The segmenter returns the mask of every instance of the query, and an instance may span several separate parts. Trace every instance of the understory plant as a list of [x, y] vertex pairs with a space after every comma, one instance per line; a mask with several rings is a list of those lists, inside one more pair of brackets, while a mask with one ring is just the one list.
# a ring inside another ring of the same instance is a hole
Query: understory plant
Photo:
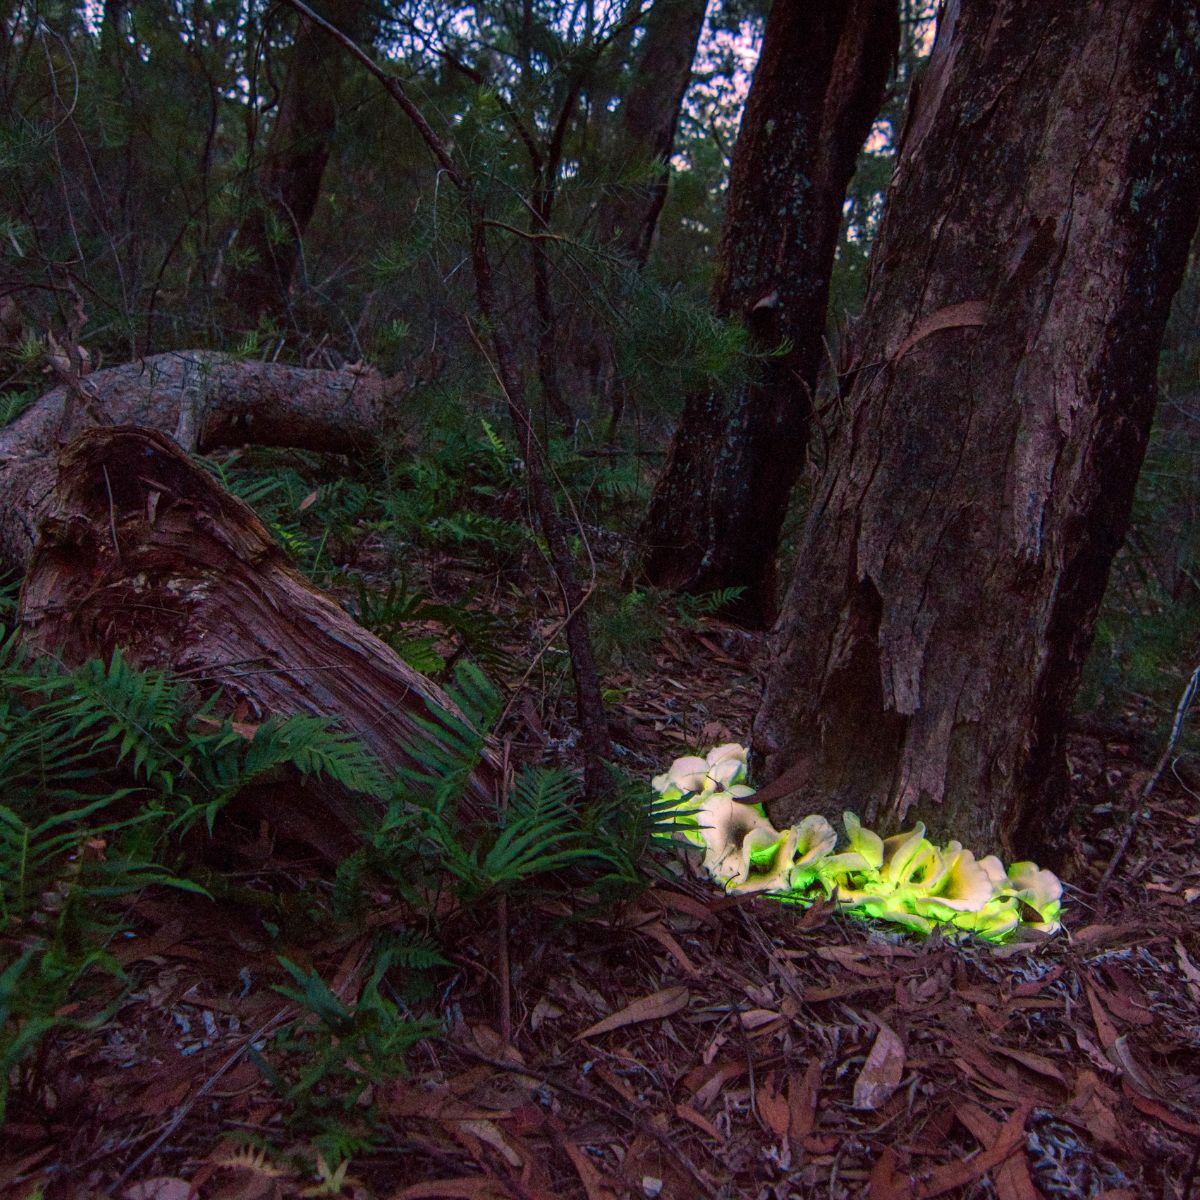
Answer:
[[1059, 929], [1062, 883], [1050, 872], [1025, 861], [1006, 868], [996, 856], [978, 858], [956, 840], [938, 848], [927, 838], [924, 824], [886, 839], [863, 827], [855, 813], [844, 813], [845, 845], [839, 852], [837, 833], [825, 817], [813, 813], [784, 831], [774, 828], [747, 783], [747, 750], [741, 745], [730, 743], [715, 747], [704, 756], [682, 756], [651, 783], [658, 798], [651, 808], [661, 828], [703, 853], [703, 869], [730, 893], [765, 892], [786, 903], [811, 904], [815, 899], [834, 899], [842, 910], [891, 922], [924, 935], [939, 927], [1002, 942], [1024, 928], [1051, 934]]
[[128, 898], [152, 885], [205, 893], [173, 864], [175, 837], [197, 824], [210, 827], [219, 812], [248, 784], [284, 767], [337, 782], [351, 793], [381, 795], [387, 786], [382, 771], [364, 748], [316, 717], [300, 716], [266, 722], [249, 737], [213, 714], [211, 703], [196, 711], [184, 687], [161, 671], [134, 671], [118, 650], [107, 662], [92, 661], [70, 670], [49, 659], [32, 660], [14, 634], [0, 629], [0, 1120], [12, 1086], [36, 1092], [36, 1051], [49, 1031], [84, 1021], [63, 1011], [88, 989], [104, 995], [86, 1022], [103, 1023], [128, 981], [106, 947], [120, 931]]
[[[560, 767], [523, 765], [507, 776], [493, 760], [489, 738], [501, 711], [501, 696], [478, 667], [466, 660], [458, 664], [447, 690], [452, 705], [434, 722], [418, 721], [424, 736], [411, 748], [411, 763], [399, 769], [383, 814], [363, 831], [363, 846], [339, 868], [339, 902], [350, 909], [359, 904], [373, 880], [418, 907], [435, 907], [447, 895], [463, 910], [513, 892], [586, 884], [588, 891], [601, 895], [622, 894], [640, 885], [639, 856], [650, 835], [643, 811], [614, 783], [612, 797], [597, 805], [584, 804], [578, 775]], [[496, 811], [484, 818], [470, 809], [470, 780], [478, 774], [497, 776]]]

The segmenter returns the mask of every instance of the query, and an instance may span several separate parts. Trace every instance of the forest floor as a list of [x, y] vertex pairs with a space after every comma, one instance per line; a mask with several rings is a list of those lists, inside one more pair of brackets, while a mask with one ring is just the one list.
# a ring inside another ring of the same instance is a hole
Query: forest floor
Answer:
[[[873, 1200], [1192, 1197], [1196, 1185], [1200, 1089], [1200, 805], [1169, 773], [1150, 796], [1132, 842], [1102, 899], [1094, 891], [1147, 774], [1130, 743], [1110, 734], [1077, 734], [1070, 744], [1077, 811], [1062, 935], [1003, 947], [908, 937], [828, 911], [724, 896], [678, 862], [626, 906], [595, 912], [584, 896], [495, 905], [441, 932], [445, 967], [433, 997], [416, 1008], [441, 1022], [439, 1035], [414, 1042], [405, 1074], [368, 1082], [353, 1060], [304, 1113], [286, 1087], [313, 1057], [312, 1014], [271, 986], [291, 983], [278, 963], [279, 944], [251, 909], [157, 889], [138, 898], [112, 951], [133, 982], [114, 1011], [72, 1011], [80, 1027], [55, 1033], [38, 1063], [38, 1093], [12, 1103], [0, 1156], [0, 1194], [19, 1198], [112, 1196], [127, 1200], [227, 1200], [308, 1195], [486, 1200], [869, 1197]], [[764, 651], [761, 639], [708, 620], [669, 626], [650, 669], [628, 672], [614, 716], [616, 741], [647, 778], [685, 748], [744, 739], [758, 697]], [[351, 1009], [363, 989], [371, 937], [399, 914], [381, 908], [350, 932], [287, 950], [295, 962], [315, 967]], [[253, 848], [243, 855], [245, 886], [301, 888], [324, 869], [314, 858], [255, 865]], [[526, 754], [550, 754], [560, 728], [526, 705]], [[345, 1075], [359, 1073], [358, 1097], [346, 1100]], [[370, 1110], [374, 1136], [353, 1142]]]

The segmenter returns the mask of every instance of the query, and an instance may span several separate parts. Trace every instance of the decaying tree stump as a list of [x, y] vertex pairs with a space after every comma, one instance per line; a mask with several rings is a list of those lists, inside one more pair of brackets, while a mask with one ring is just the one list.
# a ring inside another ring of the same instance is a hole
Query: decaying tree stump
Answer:
[[[228, 703], [250, 710], [254, 719], [300, 712], [329, 716], [368, 746], [387, 767], [405, 763], [424, 736], [417, 723], [453, 706], [441, 690], [398, 658], [386, 644], [356, 624], [332, 598], [315, 588], [293, 567], [258, 517], [160, 430], [125, 424], [87, 429], [59, 453], [52, 450], [67, 399], [57, 388], [0, 436], [0, 500], [6, 504], [0, 551], [9, 566], [26, 570], [19, 612], [27, 644], [72, 663], [122, 650], [137, 667], [169, 667], [208, 693], [219, 689]], [[345, 372], [295, 372], [290, 378], [218, 357], [194, 430], [199, 448], [232, 440], [234, 429], [249, 427], [255, 441], [332, 449], [347, 446], [355, 434], [368, 441], [379, 410], [382, 381], [367, 379], [347, 391]], [[147, 418], [173, 427], [192, 401], [145, 384], [147, 365], [107, 371], [112, 389], [95, 388], [95, 404], [69, 415], [71, 428], [95, 423], [94, 413]], [[492, 780], [482, 775], [474, 781], [472, 799], [485, 804], [492, 800]], [[300, 412], [305, 395], [328, 400], [324, 426], [316, 405]], [[340, 824], [350, 824], [336, 797], [322, 797]], [[97, 375], [83, 384], [105, 384]]]

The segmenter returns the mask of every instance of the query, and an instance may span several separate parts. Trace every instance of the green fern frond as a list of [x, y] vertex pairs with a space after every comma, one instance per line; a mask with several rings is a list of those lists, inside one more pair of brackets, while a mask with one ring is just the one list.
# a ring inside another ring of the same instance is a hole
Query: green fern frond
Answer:
[[303, 775], [323, 778], [355, 793], [381, 798], [391, 789], [377, 759], [356, 739], [344, 732], [334, 729], [327, 718], [303, 714], [295, 714], [283, 719], [272, 718], [259, 727], [247, 748], [243, 765], [246, 780], [258, 777], [276, 767], [290, 765]]
[[93, 660], [83, 665], [75, 674], [76, 695], [63, 699], [59, 710], [64, 720], [71, 724], [73, 736], [90, 734], [92, 751], [115, 745], [118, 765], [131, 755], [134, 773], [150, 780], [160, 774], [173, 756], [166, 750], [185, 714], [183, 685], [171, 682], [163, 671], [133, 671], [117, 647], [107, 664]]
[[410, 929], [381, 934], [377, 939], [374, 947], [375, 961], [374, 975], [380, 978], [393, 967], [417, 971], [425, 971], [451, 965], [441, 953], [436, 943], [427, 935]]
[[481, 418], [480, 422], [485, 438], [493, 453], [499, 466], [506, 472], [512, 472], [517, 462], [516, 457], [496, 432], [492, 425], [485, 419]]
[[503, 697], [481, 670], [471, 662], [461, 662], [456, 668], [453, 681], [445, 689], [452, 702], [462, 714], [468, 724], [481, 733], [490, 731], [503, 708]]

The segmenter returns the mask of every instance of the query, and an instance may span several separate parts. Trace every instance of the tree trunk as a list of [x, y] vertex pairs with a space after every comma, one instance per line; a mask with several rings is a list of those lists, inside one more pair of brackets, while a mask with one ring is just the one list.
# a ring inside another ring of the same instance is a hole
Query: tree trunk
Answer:
[[[245, 705], [256, 718], [304, 711], [334, 718], [392, 768], [408, 761], [425, 736], [417, 722], [436, 719], [449, 701], [437, 686], [413, 670], [295, 570], [257, 517], [163, 433], [126, 424], [96, 428], [93, 417], [100, 404], [117, 420], [191, 427], [190, 444], [200, 449], [237, 442], [348, 450], [361, 447], [378, 428], [387, 389], [378, 377], [235, 362], [222, 355], [166, 354], [87, 377], [81, 384], [94, 399], [69, 405], [65, 387], [54, 390], [0, 435], [0, 565], [25, 572], [20, 615], [27, 642], [70, 663], [108, 655], [119, 645], [133, 665], [169, 667], [208, 692], [220, 689], [227, 705]], [[342, 795], [319, 793], [324, 814], [345, 831], [356, 826]], [[472, 799], [480, 805], [491, 800], [487, 771], [474, 781]], [[55, 445], [65, 420], [70, 443], [60, 456]]]
[[846, 190], [859, 152], [876, 116], [899, 36], [896, 0], [776, 0], [768, 17], [763, 46], [735, 150], [713, 303], [720, 316], [738, 316], [748, 328], [754, 349], [775, 355], [743, 386], [729, 394], [703, 393], [689, 396], [642, 530], [645, 575], [655, 585], [695, 592], [742, 586], [745, 590], [733, 613], [747, 624], [767, 624], [775, 610], [775, 558], [789, 496], [803, 464], [808, 438], [812, 393], [822, 358], [829, 284]]
[[707, 0], [656, 0], [646, 18], [629, 86], [615, 116], [613, 134], [607, 158], [614, 172], [642, 166], [654, 172], [650, 180], [621, 186], [605, 195], [598, 222], [597, 241], [619, 251], [639, 268], [646, 263], [666, 195], [677, 126], [707, 8]]
[[1063, 732], [1114, 552], [1124, 534], [1156, 398], [1156, 361], [1171, 298], [1180, 281], [1200, 201], [1200, 15], [1193, 0], [1104, 0], [1062, 5], [1035, 0], [949, 0], [918, 102], [910, 113], [846, 380], [847, 406], [803, 536], [798, 565], [774, 639], [775, 659], [754, 734], [769, 777], [785, 775], [783, 812], [856, 810], [867, 824], [889, 831], [917, 819], [980, 850], [1053, 853], [1069, 815]]
[[[301, 16], [292, 50], [283, 94], [258, 176], [256, 193], [238, 231], [234, 245], [236, 266], [229, 267], [225, 294], [235, 307], [239, 324], [254, 328], [264, 316], [286, 312], [288, 295], [300, 255], [303, 237], [316, 208], [337, 119], [338, 99], [346, 64], [325, 32]], [[367, 22], [364, 0], [328, 0], [328, 17], [357, 40], [362, 40]]]

